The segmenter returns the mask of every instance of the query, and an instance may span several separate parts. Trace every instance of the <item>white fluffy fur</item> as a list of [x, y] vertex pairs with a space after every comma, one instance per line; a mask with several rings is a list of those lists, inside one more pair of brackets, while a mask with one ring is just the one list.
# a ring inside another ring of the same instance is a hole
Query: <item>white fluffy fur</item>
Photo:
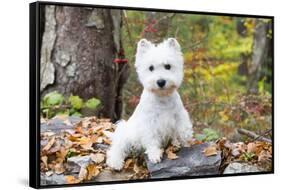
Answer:
[[[138, 150], [144, 148], [149, 160], [154, 163], [160, 162], [163, 153], [162, 149], [166, 140], [171, 140], [172, 144], [185, 146], [192, 137], [193, 133], [192, 126], [188, 113], [184, 107], [177, 90], [181, 83], [183, 78], [183, 59], [180, 46], [174, 38], [170, 38], [159, 44], [156, 45], [144, 39], [140, 40], [138, 44], [135, 65], [140, 81], [144, 88], [140, 101], [133, 114], [127, 122], [123, 120], [117, 123], [117, 127], [112, 137], [112, 144], [107, 153], [107, 165], [114, 169], [118, 170], [122, 169], [125, 159], [133, 148]], [[161, 88], [156, 84], [159, 79], [166, 80], [165, 86]], [[169, 69], [164, 68], [168, 63], [172, 67]], [[148, 68], [151, 66], [155, 67], [153, 71]]]

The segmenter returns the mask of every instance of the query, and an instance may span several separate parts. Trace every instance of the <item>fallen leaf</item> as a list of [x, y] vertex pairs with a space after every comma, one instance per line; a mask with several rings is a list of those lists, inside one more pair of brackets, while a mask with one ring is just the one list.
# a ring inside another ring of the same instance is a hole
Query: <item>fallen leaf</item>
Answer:
[[109, 138], [104, 137], [103, 140], [104, 143], [110, 145], [112, 143], [111, 140], [107, 139]]
[[62, 174], [65, 170], [62, 163], [57, 163], [54, 168], [55, 169], [55, 173], [58, 174]]
[[177, 147], [171, 146], [170, 146], [166, 149], [165, 153], [167, 154], [167, 158], [170, 160], [173, 160], [178, 158], [178, 156], [174, 153], [177, 149]]
[[55, 135], [55, 133], [51, 131], [48, 131], [41, 134], [41, 135], [45, 137], [50, 137], [54, 135]]
[[272, 157], [271, 153], [267, 152], [269, 151], [262, 150], [264, 151], [261, 151], [258, 157], [258, 161], [260, 162], [264, 162], [269, 161]]
[[103, 141], [103, 137], [98, 137], [96, 141], [96, 143], [102, 143]]
[[80, 180], [73, 176], [69, 175], [67, 176], [65, 176], [65, 180], [67, 184], [75, 184], [80, 182], [82, 180]]
[[96, 163], [97, 164], [98, 164], [104, 161], [105, 159], [105, 155], [101, 153], [92, 153], [90, 156], [92, 161]]
[[256, 150], [257, 148], [255, 143], [248, 143], [247, 148], [247, 152], [250, 153], [256, 153]]
[[100, 173], [100, 168], [102, 167], [92, 164], [91, 164], [87, 166], [87, 171], [88, 175], [87, 176], [87, 180], [91, 180], [92, 178], [96, 176]]
[[48, 162], [48, 157], [46, 156], [42, 156], [41, 159], [44, 164], [45, 167], [48, 167], [47, 160]]
[[78, 139], [78, 141], [80, 144], [81, 145], [85, 145], [89, 143], [92, 143], [91, 138], [90, 138], [83, 136], [82, 137]]
[[43, 151], [47, 151], [52, 147], [55, 142], [55, 137], [52, 137], [51, 139], [47, 144], [42, 150]]
[[126, 169], [130, 167], [131, 167], [132, 163], [133, 163], [133, 159], [127, 159], [124, 165], [124, 169]]
[[80, 181], [87, 179], [88, 173], [88, 171], [85, 167], [81, 167], [78, 175], [79, 180], [82, 180]]
[[206, 148], [203, 150], [204, 155], [206, 156], [210, 156], [217, 155], [217, 151], [216, 146], [210, 146]]
[[135, 173], [139, 173], [140, 171], [140, 169], [136, 163], [135, 162], [133, 169]]
[[50, 177], [49, 176], [53, 175], [54, 172], [51, 170], [49, 171], [48, 171], [44, 174], [46, 174], [46, 176]]

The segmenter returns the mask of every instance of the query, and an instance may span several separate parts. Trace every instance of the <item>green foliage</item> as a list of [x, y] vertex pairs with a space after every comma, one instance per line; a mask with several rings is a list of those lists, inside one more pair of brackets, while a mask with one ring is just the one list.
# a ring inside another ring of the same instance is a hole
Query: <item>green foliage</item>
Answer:
[[245, 152], [241, 155], [241, 159], [245, 161], [251, 161], [255, 156], [255, 154], [250, 152]]
[[62, 103], [64, 99], [64, 97], [60, 94], [58, 92], [54, 91], [55, 92], [48, 93], [45, 97], [44, 95], [43, 102], [43, 106], [51, 106], [58, 105], [62, 104]]
[[73, 108], [78, 110], [82, 108], [83, 104], [83, 100], [78, 96], [74, 96], [72, 94], [69, 98], [69, 101], [71, 105]]
[[99, 105], [100, 105], [101, 102], [99, 102], [101, 101], [95, 98], [91, 98], [93, 99], [89, 99], [87, 102], [86, 100], [85, 107], [92, 109], [94, 109]]
[[196, 134], [194, 135], [197, 140], [202, 141], [210, 141], [217, 140], [219, 137], [219, 135], [217, 131], [213, 129], [209, 128], [204, 128], [202, 132], [204, 133], [200, 134]]
[[41, 115], [45, 118], [50, 118], [54, 116], [59, 114], [75, 116], [81, 116], [83, 115], [79, 112], [84, 108], [93, 109], [93, 110], [97, 108], [101, 103], [99, 99], [93, 98], [90, 99], [85, 102], [78, 96], [71, 95], [67, 98], [66, 98], [61, 94], [55, 91], [47, 94], [43, 97], [40, 104], [41, 108]]

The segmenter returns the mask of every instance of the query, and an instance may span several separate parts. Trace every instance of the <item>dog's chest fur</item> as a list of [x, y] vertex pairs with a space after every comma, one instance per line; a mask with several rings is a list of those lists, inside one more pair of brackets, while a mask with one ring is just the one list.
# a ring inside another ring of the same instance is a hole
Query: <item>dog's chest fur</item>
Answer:
[[150, 131], [150, 133], [163, 138], [163, 140], [173, 134], [174, 130], [175, 130], [176, 124], [178, 118], [179, 110], [182, 110], [182, 104], [179, 96], [177, 92], [173, 92], [175, 93], [169, 97], [165, 97], [161, 98], [154, 96], [150, 96], [152, 95], [145, 91], [141, 98], [141, 102], [136, 109], [133, 117], [131, 119], [136, 118], [140, 119], [139, 122], [140, 126], [139, 127], [143, 129], [146, 128], [145, 131]]

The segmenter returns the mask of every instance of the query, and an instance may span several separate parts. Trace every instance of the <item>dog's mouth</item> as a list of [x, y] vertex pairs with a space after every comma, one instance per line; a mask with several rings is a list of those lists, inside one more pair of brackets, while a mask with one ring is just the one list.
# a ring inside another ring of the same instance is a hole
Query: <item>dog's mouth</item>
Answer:
[[151, 92], [159, 96], [164, 97], [162, 96], [167, 96], [171, 95], [174, 91], [175, 89], [176, 91], [177, 87], [176, 85], [170, 85], [172, 86], [161, 88], [156, 88], [158, 89], [152, 88], [150, 90]]

